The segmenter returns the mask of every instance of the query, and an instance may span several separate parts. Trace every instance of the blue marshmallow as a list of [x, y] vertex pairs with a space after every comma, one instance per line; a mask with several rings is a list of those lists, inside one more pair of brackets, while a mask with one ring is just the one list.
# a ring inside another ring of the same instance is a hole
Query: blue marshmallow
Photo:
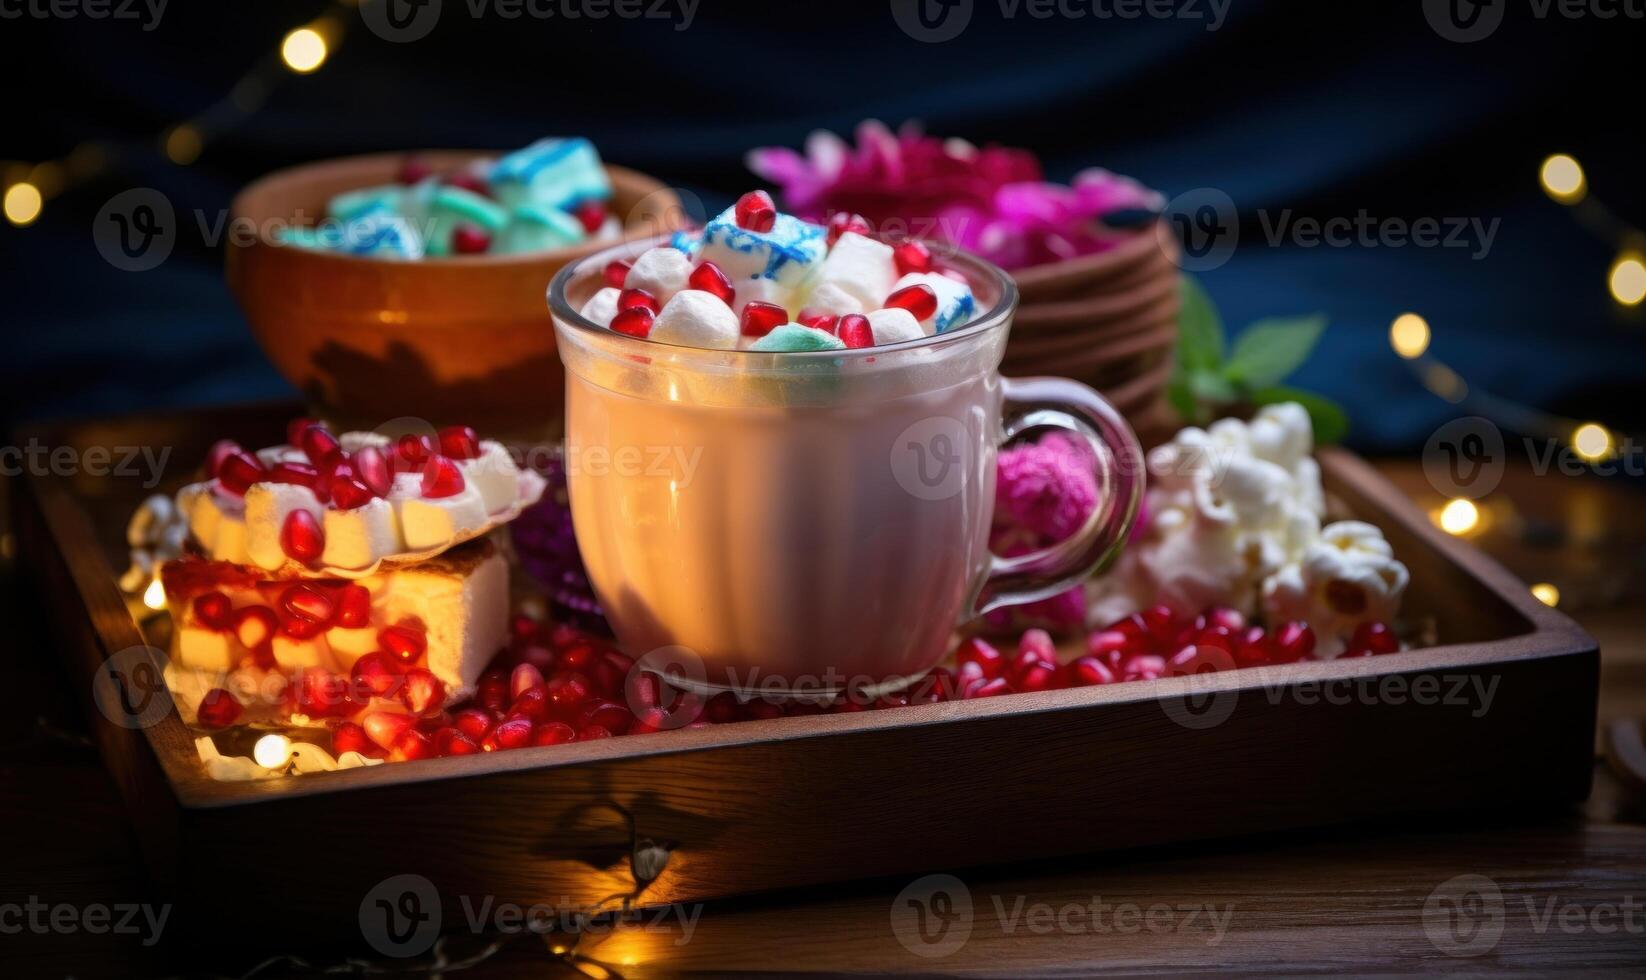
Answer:
[[778, 214], [770, 232], [758, 232], [738, 227], [734, 215], [735, 208], [729, 208], [704, 226], [699, 258], [714, 262], [732, 281], [734, 289], [748, 279], [770, 279], [788, 288], [795, 288], [805, 281], [824, 259], [827, 249], [824, 228], [785, 214]]
[[547, 205], [569, 213], [588, 200], [608, 200], [612, 194], [611, 185], [599, 157], [592, 144], [584, 138], [555, 139], [551, 138], [538, 141], [497, 161], [488, 177], [494, 192], [502, 203], [510, 207], [532, 204]]

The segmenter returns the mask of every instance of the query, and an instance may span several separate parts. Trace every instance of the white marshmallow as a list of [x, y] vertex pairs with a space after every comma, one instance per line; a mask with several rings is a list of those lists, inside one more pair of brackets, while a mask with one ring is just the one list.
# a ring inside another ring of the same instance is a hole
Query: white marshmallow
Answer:
[[264, 467], [272, 467], [278, 463], [287, 462], [308, 463], [307, 457], [301, 449], [287, 445], [280, 445], [257, 450], [255, 456]]
[[373, 431], [351, 431], [342, 433], [337, 437], [341, 448], [345, 451], [351, 453], [368, 446], [386, 449], [392, 444], [392, 440], [387, 436]]
[[669, 247], [655, 247], [641, 254], [635, 261], [626, 276], [624, 283], [624, 289], [644, 289], [661, 304], [667, 304], [676, 293], [686, 289], [691, 271], [691, 261], [682, 251]]
[[267, 570], [278, 569], [289, 560], [281, 545], [280, 536], [288, 515], [299, 510], [308, 511], [319, 524], [323, 519], [323, 510], [313, 492], [304, 486], [293, 484], [256, 483], [247, 490], [245, 500], [245, 527], [247, 538], [247, 553], [252, 563]]
[[471, 485], [466, 485], [463, 490], [451, 496], [442, 498], [406, 498], [396, 503], [406, 547], [412, 551], [420, 551], [445, 545], [467, 532], [482, 528], [487, 522], [487, 511], [479, 492]]
[[891, 246], [854, 232], [845, 232], [839, 237], [818, 271], [817, 278], [818, 285], [831, 284], [856, 298], [866, 310], [882, 307], [896, 279], [896, 267]]
[[875, 344], [884, 345], [920, 339], [926, 335], [920, 324], [909, 311], [899, 308], [888, 308], [876, 310], [867, 314]]
[[970, 320], [975, 310], [975, 300], [968, 285], [937, 273], [911, 273], [896, 280], [887, 295], [912, 285], [923, 284], [933, 289], [937, 302], [933, 315], [921, 322], [928, 334], [945, 332], [963, 325]]
[[810, 294], [801, 307], [806, 310], [836, 316], [864, 312], [865, 305], [855, 296], [833, 281], [820, 283]]
[[278, 665], [287, 671], [292, 671], [307, 667], [333, 667], [333, 661], [324, 634], [308, 639], [299, 639], [277, 632], [273, 638], [271, 645], [273, 657]]
[[196, 670], [219, 672], [229, 672], [238, 658], [236, 645], [230, 633], [185, 624], [178, 631], [177, 656], [183, 666]]
[[783, 308], [789, 313], [796, 312], [788, 306], [793, 300], [792, 290], [770, 279], [758, 278], [740, 280], [735, 285], [733, 312], [740, 317], [746, 305], [753, 300], [772, 304]]
[[370, 566], [381, 558], [401, 550], [402, 545], [393, 506], [388, 500], [374, 498], [358, 508], [350, 510], [329, 509], [325, 511], [323, 525], [325, 545], [321, 560], [324, 565], [340, 569], [358, 569]]
[[617, 304], [621, 291], [617, 288], [608, 286], [600, 289], [585, 303], [580, 312], [583, 317], [602, 327], [609, 327], [618, 310]]
[[242, 515], [238, 514], [225, 515], [217, 526], [211, 550], [212, 557], [217, 560], [242, 564], [249, 563], [250, 536], [247, 523]]
[[359, 658], [378, 649], [378, 630], [370, 626], [353, 628], [334, 627], [327, 631], [325, 635], [331, 652], [342, 668], [350, 669]]
[[496, 514], [514, 505], [519, 499], [519, 469], [507, 449], [498, 442], [485, 440], [480, 443], [481, 455], [475, 459], [459, 461], [458, 466], [468, 484], [478, 491], [489, 514]]
[[702, 260], [714, 262], [731, 281], [734, 288], [741, 290], [750, 280], [769, 279], [792, 291], [805, 283], [823, 260], [827, 248], [824, 228], [785, 214], [778, 214], [770, 231], [759, 232], [737, 227], [734, 205], [705, 224], [699, 256]]
[[653, 322], [649, 335], [650, 340], [682, 346], [715, 349], [735, 349], [740, 335], [738, 316], [715, 295], [706, 291], [686, 289], [675, 294], [664, 306]]
[[374, 621], [390, 624], [413, 618], [422, 622], [427, 631], [426, 667], [447, 686], [450, 699], [456, 701], [471, 691], [482, 671], [506, 641], [508, 617], [508, 566], [500, 552], [494, 552], [466, 575], [460, 576], [418, 565], [362, 580], [374, 597]]

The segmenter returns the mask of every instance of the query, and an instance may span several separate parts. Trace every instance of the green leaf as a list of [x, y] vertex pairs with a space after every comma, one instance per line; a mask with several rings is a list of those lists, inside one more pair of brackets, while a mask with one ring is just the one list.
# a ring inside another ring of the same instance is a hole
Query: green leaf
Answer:
[[1192, 371], [1217, 369], [1223, 362], [1225, 351], [1225, 333], [1223, 324], [1214, 304], [1195, 278], [1186, 275], [1181, 278], [1181, 301], [1178, 325], [1177, 361], [1181, 368]]
[[1290, 374], [1306, 360], [1327, 325], [1327, 319], [1322, 313], [1308, 316], [1260, 320], [1247, 327], [1235, 341], [1223, 371], [1230, 380], [1251, 388], [1261, 388], [1276, 384]]
[[1327, 444], [1340, 442], [1346, 435], [1349, 429], [1349, 420], [1343, 408], [1327, 397], [1303, 390], [1282, 386], [1272, 386], [1252, 393], [1250, 399], [1254, 405], [1260, 406], [1286, 402], [1297, 402], [1310, 414], [1316, 444]]
[[1223, 375], [1212, 370], [1190, 371], [1186, 377], [1190, 390], [1198, 401], [1215, 405], [1228, 405], [1238, 400], [1239, 393], [1234, 385]]
[[1187, 374], [1180, 368], [1173, 373], [1168, 382], [1165, 393], [1168, 402], [1184, 424], [1197, 424], [1199, 415], [1198, 406], [1191, 389]]

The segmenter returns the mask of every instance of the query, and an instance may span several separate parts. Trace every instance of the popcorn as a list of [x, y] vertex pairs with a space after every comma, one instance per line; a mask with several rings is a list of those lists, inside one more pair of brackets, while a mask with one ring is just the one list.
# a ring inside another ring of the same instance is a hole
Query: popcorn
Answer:
[[751, 345], [748, 350], [762, 352], [794, 352], [844, 349], [844, 342], [826, 331], [791, 323], [777, 327]]
[[604, 287], [593, 295], [580, 311], [581, 315], [592, 322], [604, 327], [609, 327], [618, 310], [617, 304], [621, 291], [614, 287]]
[[848, 231], [840, 235], [817, 271], [819, 287], [832, 286], [856, 299], [861, 305], [859, 310], [827, 310], [813, 297], [805, 306], [827, 312], [858, 312], [862, 309], [876, 309], [882, 306], [896, 279], [896, 267], [891, 246], [855, 232]]
[[683, 289], [675, 294], [665, 303], [653, 322], [649, 337], [663, 343], [711, 349], [736, 349], [740, 333], [738, 318], [719, 297], [703, 290]]
[[808, 278], [824, 259], [826, 244], [824, 228], [780, 213], [769, 231], [759, 231], [738, 227], [733, 206], [709, 221], [703, 231], [700, 259], [714, 262], [731, 280], [735, 289], [741, 291], [748, 280], [762, 278], [772, 280], [790, 289], [796, 288]]
[[546, 205], [568, 213], [589, 200], [604, 201], [612, 197], [612, 189], [598, 155], [590, 142], [582, 138], [546, 138], [499, 159], [489, 174], [489, 181], [499, 200], [511, 208], [532, 203]]
[[[943, 333], [969, 320], [975, 310], [975, 302], [970, 288], [966, 284], [937, 273], [910, 273], [897, 280], [887, 291], [887, 295], [912, 285], [925, 285], [931, 288], [937, 299], [936, 309], [930, 317], [921, 320], [921, 325], [931, 333]], [[876, 299], [877, 305], [884, 300], [883, 296]]]
[[919, 339], [926, 335], [918, 322], [907, 310], [896, 308], [888, 308], [873, 311], [867, 315], [876, 345], [890, 344]]
[[1317, 633], [1316, 658], [1333, 660], [1342, 653], [1356, 626], [1370, 622], [1388, 623], [1394, 619], [1410, 577], [1407, 568], [1393, 557], [1393, 550], [1377, 527], [1360, 521], [1343, 521], [1326, 526], [1317, 540], [1307, 546], [1300, 559], [1286, 565], [1262, 584], [1262, 604], [1271, 623], [1298, 620], [1307, 621]]
[[659, 304], [667, 304], [676, 293], [687, 289], [692, 268], [690, 259], [681, 251], [668, 247], [655, 247], [641, 254], [634, 262], [624, 280], [624, 289], [643, 289], [652, 295]]

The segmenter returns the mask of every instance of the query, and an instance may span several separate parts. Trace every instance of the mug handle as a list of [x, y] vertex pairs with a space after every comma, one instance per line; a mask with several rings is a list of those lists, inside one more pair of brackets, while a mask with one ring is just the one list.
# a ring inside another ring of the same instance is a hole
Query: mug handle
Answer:
[[1071, 433], [1086, 443], [1097, 461], [1098, 505], [1082, 527], [1065, 540], [1050, 547], [1011, 558], [992, 556], [989, 574], [974, 606], [974, 617], [997, 609], [1041, 600], [1064, 591], [1111, 564], [1123, 549], [1140, 507], [1144, 489], [1144, 460], [1140, 444], [1128, 424], [1096, 391], [1076, 381], [1052, 376], [1002, 380], [1003, 400], [1009, 411], [1004, 428], [1002, 444], [1033, 428], [1057, 428]]

